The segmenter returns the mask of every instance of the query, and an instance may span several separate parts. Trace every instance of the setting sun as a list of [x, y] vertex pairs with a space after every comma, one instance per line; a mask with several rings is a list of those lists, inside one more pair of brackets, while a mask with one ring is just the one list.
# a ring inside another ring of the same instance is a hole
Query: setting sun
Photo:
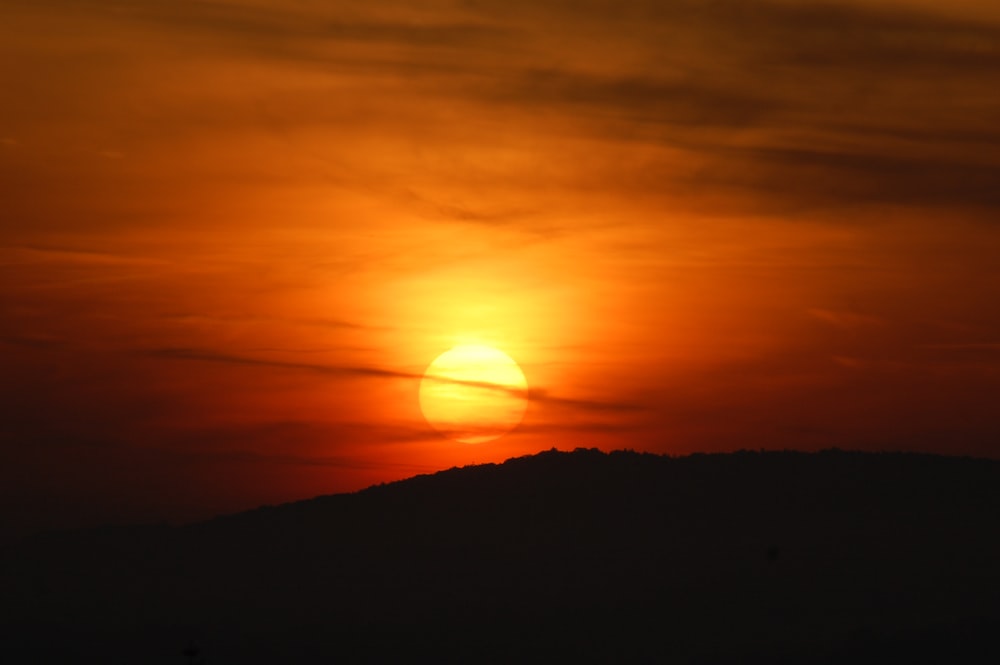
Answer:
[[521, 422], [527, 403], [527, 384], [523, 373], [515, 361], [500, 350], [483, 345], [463, 345], [454, 348], [440, 355], [426, 370], [420, 386], [420, 407], [427, 421], [437, 430], [449, 438], [466, 443], [481, 443], [493, 440], [507, 433]]

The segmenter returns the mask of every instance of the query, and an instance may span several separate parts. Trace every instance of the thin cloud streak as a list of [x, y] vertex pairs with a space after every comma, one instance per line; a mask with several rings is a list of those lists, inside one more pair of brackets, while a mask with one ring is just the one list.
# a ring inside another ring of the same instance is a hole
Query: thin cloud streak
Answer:
[[29, 336], [1, 335], [0, 342], [13, 346], [17, 346], [42, 350], [66, 347], [67, 343], [66, 339], [48, 336]]
[[556, 406], [595, 411], [642, 411], [643, 405], [567, 398], [550, 395], [546, 389], [531, 388], [527, 391], [500, 384], [483, 381], [468, 380], [396, 370], [356, 365], [330, 365], [261, 359], [202, 350], [179, 348], [164, 348], [144, 351], [144, 355], [156, 358], [219, 363], [306, 371], [332, 375], [414, 380], [428, 379], [437, 382], [493, 390], [519, 397], [524, 397], [534, 402]]

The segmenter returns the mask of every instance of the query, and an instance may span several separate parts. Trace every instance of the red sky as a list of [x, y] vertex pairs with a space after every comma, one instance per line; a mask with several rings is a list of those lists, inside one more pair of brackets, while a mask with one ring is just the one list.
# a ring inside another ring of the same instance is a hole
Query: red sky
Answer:
[[[1000, 4], [984, 1], [672, 2], [345, 2], [338, 0], [8, 0], [0, 10], [0, 487], [6, 528], [190, 519], [558, 447], [630, 448], [674, 454], [754, 448], [909, 450], [997, 457], [1000, 431]], [[521, 428], [495, 442], [469, 446], [440, 438], [418, 412], [417, 378], [438, 354], [459, 343], [492, 344], [519, 361], [533, 394]]]

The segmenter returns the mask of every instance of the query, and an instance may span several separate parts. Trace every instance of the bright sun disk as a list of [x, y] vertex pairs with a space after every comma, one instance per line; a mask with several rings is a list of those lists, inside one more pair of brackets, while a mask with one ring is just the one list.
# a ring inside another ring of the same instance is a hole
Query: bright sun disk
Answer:
[[521, 369], [511, 357], [496, 348], [482, 345], [461, 345], [453, 348], [437, 357], [426, 370], [420, 385], [420, 407], [427, 421], [437, 430], [449, 438], [466, 443], [483, 443], [503, 436], [521, 422], [527, 405], [527, 382]]

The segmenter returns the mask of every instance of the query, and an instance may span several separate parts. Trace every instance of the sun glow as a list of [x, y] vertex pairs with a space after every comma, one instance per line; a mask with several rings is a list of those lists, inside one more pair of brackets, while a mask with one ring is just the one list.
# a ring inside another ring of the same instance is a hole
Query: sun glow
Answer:
[[427, 421], [437, 430], [449, 438], [466, 443], [482, 443], [496, 439], [510, 431], [521, 422], [527, 405], [527, 384], [524, 374], [514, 360], [498, 349], [481, 345], [463, 345], [454, 348], [440, 355], [426, 370], [420, 386], [420, 407]]

